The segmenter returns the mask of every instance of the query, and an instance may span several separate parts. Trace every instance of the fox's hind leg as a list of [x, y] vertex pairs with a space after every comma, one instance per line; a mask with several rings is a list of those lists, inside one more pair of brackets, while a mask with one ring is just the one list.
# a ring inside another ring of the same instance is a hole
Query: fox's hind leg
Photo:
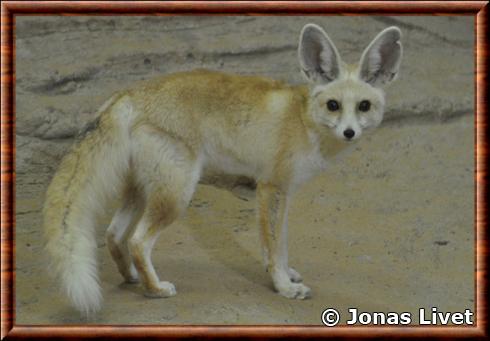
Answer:
[[152, 264], [151, 257], [151, 251], [162, 229], [168, 226], [184, 212], [188, 205], [199, 179], [201, 168], [198, 156], [189, 149], [185, 144], [163, 132], [147, 127], [140, 127], [133, 135], [134, 148], [133, 161], [135, 172], [135, 182], [145, 196], [145, 207], [142, 216], [129, 240], [129, 249], [140, 279], [145, 289], [145, 295], [151, 297], [166, 297], [176, 295], [176, 290], [172, 283], [160, 280]]
[[114, 216], [106, 233], [106, 239], [108, 247], [112, 257], [116, 263], [119, 271], [127, 283], [133, 283], [138, 282], [138, 274], [129, 251], [128, 243], [128, 239], [136, 223], [140, 218], [142, 211], [142, 200], [137, 194], [133, 186], [128, 186], [128, 188], [125, 192], [123, 204], [118, 210]]

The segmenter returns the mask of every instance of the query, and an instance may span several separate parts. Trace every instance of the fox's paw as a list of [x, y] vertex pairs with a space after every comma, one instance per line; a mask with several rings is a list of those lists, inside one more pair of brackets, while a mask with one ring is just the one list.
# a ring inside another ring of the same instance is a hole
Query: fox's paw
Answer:
[[135, 284], [139, 282], [139, 279], [137, 275], [135, 277], [131, 276], [125, 277], [125, 283], [130, 284]]
[[176, 295], [176, 291], [175, 287], [172, 283], [165, 281], [159, 281], [158, 286], [147, 290], [145, 293], [145, 296], [153, 298], [161, 298], [170, 297]]
[[289, 284], [280, 286], [281, 287], [277, 288], [280, 295], [284, 296], [291, 299], [306, 299], [311, 297], [311, 292], [310, 288], [301, 283], [294, 283], [290, 282]]
[[134, 284], [139, 282], [139, 278], [138, 273], [136, 269], [133, 264], [132, 264], [128, 270], [127, 273], [123, 274], [123, 276], [125, 280], [126, 283], [130, 284]]
[[288, 274], [291, 281], [295, 283], [299, 283], [302, 282], [302, 277], [297, 271], [292, 268], [288, 268]]

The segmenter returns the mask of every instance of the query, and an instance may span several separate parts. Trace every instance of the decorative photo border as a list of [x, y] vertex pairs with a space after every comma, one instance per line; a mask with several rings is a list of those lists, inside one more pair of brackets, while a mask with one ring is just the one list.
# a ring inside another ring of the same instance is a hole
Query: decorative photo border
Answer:
[[[254, 338], [291, 337], [295, 338], [322, 337], [377, 337], [381, 338], [396, 337], [488, 337], [487, 304], [487, 272], [488, 240], [485, 197], [487, 182], [487, 114], [488, 88], [487, 84], [488, 70], [488, 1], [269, 1], [168, 1], [164, 2], [150, 1], [54, 1], [3, 1], [1, 5], [1, 228], [1, 338], [7, 337], [11, 339], [46, 337], [53, 338], [76, 339], [92, 337], [157, 338], [201, 337], [241, 337]], [[73, 325], [67, 326], [45, 325], [19, 325], [15, 323], [15, 177], [15, 17], [24, 15], [258, 15], [446, 15], [463, 15], [475, 17], [475, 109], [475, 241], [476, 245], [475, 270], [476, 320], [475, 326], [433, 327], [418, 326], [400, 327], [361, 327], [339, 326], [335, 327], [276, 325], [246, 326], [205, 325], [188, 326], [168, 325], [164, 326], [152, 325]]]

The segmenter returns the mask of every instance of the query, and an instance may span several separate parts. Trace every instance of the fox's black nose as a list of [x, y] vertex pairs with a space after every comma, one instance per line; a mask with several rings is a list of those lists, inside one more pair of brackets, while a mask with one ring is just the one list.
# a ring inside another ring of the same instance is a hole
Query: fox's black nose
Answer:
[[344, 132], [343, 133], [346, 138], [349, 139], [353, 138], [355, 134], [354, 130], [353, 130], [349, 128], [349, 129], [344, 130]]

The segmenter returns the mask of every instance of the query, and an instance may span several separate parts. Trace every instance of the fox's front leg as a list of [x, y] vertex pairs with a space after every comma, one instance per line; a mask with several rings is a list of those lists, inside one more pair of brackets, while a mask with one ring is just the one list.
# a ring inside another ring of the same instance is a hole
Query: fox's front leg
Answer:
[[286, 193], [271, 185], [259, 183], [257, 188], [259, 223], [261, 231], [262, 243], [264, 255], [264, 261], [267, 269], [271, 275], [275, 287], [281, 295], [291, 298], [303, 299], [310, 296], [310, 289], [305, 285], [300, 283], [301, 277], [296, 271], [288, 266], [287, 237], [287, 222], [288, 198]]

